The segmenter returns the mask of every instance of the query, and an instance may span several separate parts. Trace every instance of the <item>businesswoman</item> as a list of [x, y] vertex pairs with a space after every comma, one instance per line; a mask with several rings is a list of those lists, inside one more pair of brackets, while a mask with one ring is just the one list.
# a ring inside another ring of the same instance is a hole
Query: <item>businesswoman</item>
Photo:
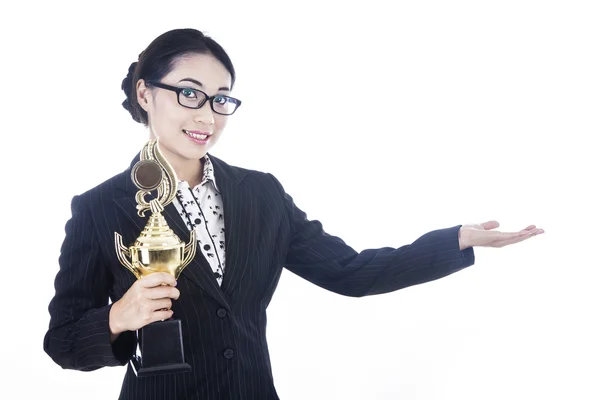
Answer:
[[342, 240], [323, 231], [320, 221], [309, 220], [272, 174], [232, 166], [208, 152], [222, 135], [228, 121], [243, 103], [232, 94], [236, 75], [230, 58], [217, 42], [193, 29], [170, 30], [155, 39], [132, 64], [122, 86], [127, 98], [122, 104], [136, 121], [148, 127], [149, 139], [158, 137], [160, 149], [177, 174], [177, 197], [163, 212], [168, 224], [183, 241], [195, 230], [198, 242], [196, 256], [176, 281], [169, 274], [155, 273], [138, 280], [117, 259], [113, 234], [119, 231], [126, 246], [135, 240], [147, 220], [136, 215], [135, 188], [130, 178], [131, 169], [140, 158], [136, 155], [125, 171], [73, 198], [71, 219], [67, 220], [55, 284], [55, 295], [49, 304], [50, 322], [44, 341], [44, 350], [60, 367], [84, 371], [127, 364], [136, 351], [135, 331], [153, 322], [173, 318], [181, 319], [185, 358], [192, 372], [138, 378], [129, 364], [121, 389], [120, 399], [276, 399], [266, 338], [266, 311], [284, 267], [321, 287], [343, 295], [357, 297], [385, 293], [444, 277], [474, 264], [473, 246], [500, 247], [525, 240], [543, 231], [532, 225], [515, 234], [491, 231], [499, 225], [494, 220], [478, 225], [459, 225], [429, 232], [403, 247], [355, 251]]

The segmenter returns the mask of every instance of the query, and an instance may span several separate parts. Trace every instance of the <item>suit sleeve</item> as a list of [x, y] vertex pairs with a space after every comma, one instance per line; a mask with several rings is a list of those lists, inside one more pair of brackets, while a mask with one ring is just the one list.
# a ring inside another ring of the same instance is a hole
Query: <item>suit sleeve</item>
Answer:
[[306, 214], [294, 204], [293, 198], [287, 194], [280, 183], [273, 175], [268, 174], [274, 181], [282, 197], [286, 212], [289, 218], [290, 232], [289, 246], [284, 266], [293, 273], [325, 289], [344, 295], [356, 297], [386, 293], [441, 278], [461, 270], [475, 263], [473, 247], [459, 250], [458, 233], [462, 225], [431, 231], [421, 236], [411, 243], [398, 248], [386, 247], [375, 249], [366, 249], [358, 253], [338, 237], [326, 233], [318, 220], [308, 220]]
[[49, 305], [50, 321], [48, 330], [44, 339], [44, 350], [61, 368], [85, 371], [91, 371], [106, 366], [125, 365], [135, 351], [136, 341], [135, 332], [123, 332], [111, 345], [109, 325], [109, 313], [112, 306], [109, 302], [109, 274], [102, 260], [96, 232], [89, 209], [89, 197], [75, 196], [71, 204], [72, 218], [66, 222], [65, 235], [59, 258], [59, 270], [54, 280], [55, 294]]

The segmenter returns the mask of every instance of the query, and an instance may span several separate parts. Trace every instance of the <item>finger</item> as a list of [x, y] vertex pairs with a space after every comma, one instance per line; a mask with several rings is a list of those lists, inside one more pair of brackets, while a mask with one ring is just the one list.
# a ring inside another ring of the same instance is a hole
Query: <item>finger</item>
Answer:
[[538, 234], [544, 233], [544, 230], [540, 228], [536, 228], [535, 225], [533, 225], [531, 226], [526, 228], [520, 232], [521, 236], [537, 235]]
[[528, 227], [518, 232], [493, 232], [496, 233], [496, 240], [501, 241], [508, 240], [517, 239], [530, 236], [532, 233], [536, 233], [541, 230], [540, 229], [536, 229], [531, 226]]
[[[527, 227], [519, 232], [509, 232], [507, 233], [497, 232], [501, 234], [498, 238], [498, 240], [506, 240], [511, 238], [512, 237], [507, 235], [517, 235], [528, 232], [532, 229], [535, 229], [536, 225], [530, 225]], [[489, 230], [494, 229], [499, 227], [500, 225], [497, 221], [491, 220], [493, 221], [488, 221], [484, 223], [480, 224], [481, 228], [485, 230]]]
[[497, 241], [490, 246], [492, 247], [503, 247], [507, 245], [514, 244], [525, 240], [537, 235], [544, 233], [543, 229], [532, 229], [513, 238], [504, 240]]
[[534, 230], [536, 230], [536, 225], [530, 225], [528, 226], [519, 232], [519, 234], [524, 235], [526, 235], [530, 233]]
[[152, 308], [153, 311], [164, 310], [170, 310], [172, 306], [172, 302], [171, 299], [166, 298], [168, 299], [163, 299], [153, 300], [151, 304]]
[[152, 300], [159, 299], [167, 298], [178, 299], [180, 295], [180, 291], [178, 289], [171, 286], [157, 286], [159, 287], [147, 288], [146, 290], [145, 297]]
[[152, 317], [150, 322], [153, 322], [166, 320], [172, 317], [174, 311], [170, 310], [165, 310], [167, 311], [157, 311], [153, 313]]
[[167, 273], [161, 272], [155, 272], [145, 276], [140, 279], [140, 284], [144, 287], [148, 288], [153, 287], [160, 286], [161, 284], [165, 284], [171, 286], [176, 286], [176, 281], [173, 275]]

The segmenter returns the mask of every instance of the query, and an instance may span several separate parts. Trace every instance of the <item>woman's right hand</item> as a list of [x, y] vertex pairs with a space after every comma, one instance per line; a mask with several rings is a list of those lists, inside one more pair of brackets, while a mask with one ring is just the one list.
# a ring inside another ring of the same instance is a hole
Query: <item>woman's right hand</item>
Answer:
[[109, 314], [109, 324], [111, 336], [111, 342], [121, 333], [127, 331], [135, 331], [153, 322], [170, 318], [174, 313], [170, 310], [172, 303], [172, 299], [177, 300], [180, 294], [179, 290], [175, 288], [176, 282], [175, 278], [171, 275], [167, 273], [157, 272], [145, 276], [135, 282], [123, 296], [123, 297], [113, 304]]

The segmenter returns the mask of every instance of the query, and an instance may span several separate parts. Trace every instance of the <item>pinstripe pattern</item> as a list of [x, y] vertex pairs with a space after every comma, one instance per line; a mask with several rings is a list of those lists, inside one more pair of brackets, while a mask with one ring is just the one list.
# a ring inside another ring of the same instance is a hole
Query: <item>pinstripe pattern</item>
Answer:
[[[186, 360], [192, 367], [192, 373], [142, 378], [137, 378], [128, 365], [122, 386], [120, 399], [258, 399], [263, 400], [278, 399], [273, 382], [266, 336], [266, 309], [277, 285], [283, 267], [323, 288], [344, 295], [356, 297], [384, 293], [440, 278], [474, 264], [473, 248], [459, 251], [458, 232], [460, 225], [427, 233], [412, 243], [398, 248], [367, 249], [358, 253], [338, 238], [325, 233], [319, 221], [307, 219], [273, 175], [231, 166], [210, 154], [223, 199], [228, 262], [221, 288], [214, 278], [211, 268], [200, 251], [179, 278], [180, 298], [173, 303], [174, 318], [181, 319]], [[72, 218], [66, 223], [64, 240], [59, 259], [60, 268], [55, 280], [55, 295], [49, 304], [50, 322], [44, 341], [44, 350], [62, 368], [90, 371], [106, 366], [125, 365], [135, 350], [135, 333], [124, 332], [111, 346], [108, 327], [109, 299], [117, 302], [134, 282], [134, 276], [120, 265], [115, 254], [113, 238], [115, 230], [121, 234], [126, 245], [133, 242], [146, 222], [136, 215], [134, 195], [136, 190], [129, 177], [130, 168], [138, 161], [136, 156], [128, 170], [72, 199]], [[189, 231], [172, 203], [163, 212], [171, 228], [183, 239], [189, 237]]]

